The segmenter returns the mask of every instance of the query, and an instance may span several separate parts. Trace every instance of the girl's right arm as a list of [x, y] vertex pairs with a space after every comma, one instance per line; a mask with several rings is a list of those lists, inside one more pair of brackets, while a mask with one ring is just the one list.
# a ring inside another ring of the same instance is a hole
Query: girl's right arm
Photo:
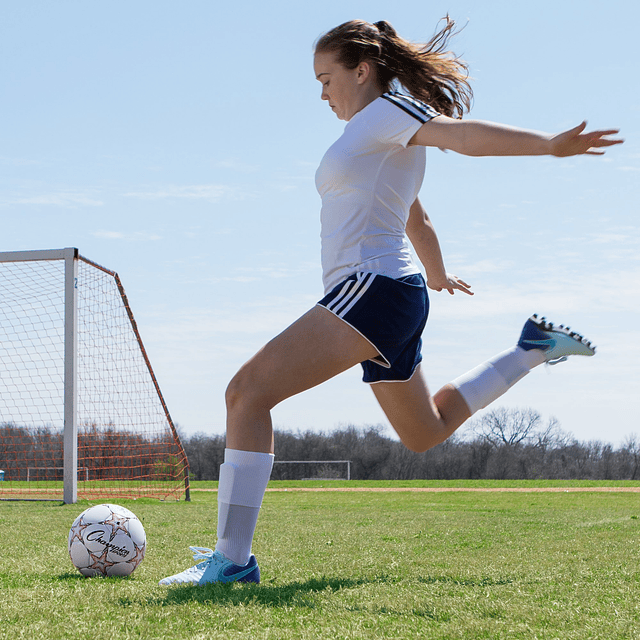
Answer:
[[478, 120], [460, 120], [440, 115], [425, 123], [411, 139], [410, 144], [448, 149], [469, 156], [516, 156], [551, 155], [561, 157], [584, 154], [595, 155], [602, 155], [600, 148], [623, 143], [622, 139], [611, 138], [618, 130], [606, 130], [584, 133], [586, 121], [574, 128], [556, 135], [549, 134]]

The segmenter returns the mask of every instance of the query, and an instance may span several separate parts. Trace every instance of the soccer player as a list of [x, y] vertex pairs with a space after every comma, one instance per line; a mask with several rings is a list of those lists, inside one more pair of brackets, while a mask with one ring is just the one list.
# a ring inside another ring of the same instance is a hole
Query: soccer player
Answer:
[[[403, 40], [388, 22], [349, 21], [324, 34], [315, 45], [314, 72], [323, 89], [321, 96], [339, 118], [347, 122], [343, 135], [328, 149], [315, 176], [322, 203], [322, 261], [325, 298], [247, 361], [227, 388], [227, 446], [219, 475], [217, 549], [191, 547], [199, 563], [160, 582], [170, 584], [240, 581], [259, 582], [260, 572], [250, 547], [273, 462], [273, 436], [270, 410], [283, 400], [319, 384], [360, 363], [375, 396], [402, 442], [412, 451], [424, 451], [445, 440], [474, 413], [495, 400], [539, 364], [560, 362], [572, 355], [592, 356], [596, 350], [582, 336], [534, 316], [526, 321], [518, 343], [430, 395], [421, 365], [421, 338], [429, 308], [427, 289], [473, 295], [468, 283], [446, 271], [435, 230], [418, 197], [425, 169], [425, 147], [435, 147], [474, 156], [602, 154], [605, 147], [621, 143], [616, 130], [585, 132], [585, 123], [555, 135], [462, 118], [472, 99], [466, 64], [446, 49], [455, 24], [447, 16], [445, 26], [424, 46]], [[409, 240], [426, 270], [426, 284], [410, 253]]]

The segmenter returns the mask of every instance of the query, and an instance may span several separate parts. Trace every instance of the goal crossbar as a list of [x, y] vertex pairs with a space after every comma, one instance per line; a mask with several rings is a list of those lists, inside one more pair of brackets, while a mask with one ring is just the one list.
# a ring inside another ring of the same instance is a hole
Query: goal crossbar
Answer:
[[64, 248], [66, 249], [48, 250], [16, 251], [12, 252], [0, 252], [0, 262], [18, 262], [37, 261], [58, 260], [65, 259], [69, 254], [77, 256], [78, 252], [77, 248]]

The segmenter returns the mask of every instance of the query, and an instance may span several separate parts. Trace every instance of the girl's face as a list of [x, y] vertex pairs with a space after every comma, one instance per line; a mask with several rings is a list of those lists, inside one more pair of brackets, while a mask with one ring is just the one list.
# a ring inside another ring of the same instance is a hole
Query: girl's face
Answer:
[[317, 79], [322, 85], [321, 99], [328, 101], [329, 105], [339, 119], [347, 121], [351, 119], [356, 112], [363, 108], [362, 99], [362, 89], [368, 73], [363, 73], [362, 64], [352, 70], [348, 69], [336, 60], [336, 55], [332, 52], [317, 52], [314, 58], [314, 71]]

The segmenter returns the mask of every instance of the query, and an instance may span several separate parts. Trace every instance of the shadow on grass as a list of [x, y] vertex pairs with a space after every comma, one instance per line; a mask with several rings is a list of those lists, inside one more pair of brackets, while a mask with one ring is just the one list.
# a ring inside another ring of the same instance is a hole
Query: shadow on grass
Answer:
[[105, 576], [100, 574], [88, 577], [83, 575], [78, 572], [67, 572], [51, 577], [52, 581], [61, 582], [70, 582], [77, 581], [83, 583], [87, 581], [98, 581], [111, 582], [115, 584], [125, 581], [136, 580], [137, 576], [132, 575], [124, 576]]
[[53, 576], [54, 581], [65, 581], [74, 580], [83, 581], [87, 579], [86, 577], [81, 574], [77, 571], [67, 571], [67, 572], [56, 575], [58, 576]]
[[[188, 585], [170, 588], [164, 597], [147, 599], [147, 604], [158, 606], [178, 605], [194, 602], [227, 605], [243, 605], [250, 604], [271, 607], [287, 607], [316, 608], [315, 594], [327, 591], [332, 592], [387, 580], [382, 577], [369, 579], [323, 578], [313, 578], [303, 582], [294, 582], [282, 585], [264, 583], [258, 584], [216, 583], [199, 586]], [[131, 604], [129, 600], [123, 599], [119, 602], [124, 606]]]

